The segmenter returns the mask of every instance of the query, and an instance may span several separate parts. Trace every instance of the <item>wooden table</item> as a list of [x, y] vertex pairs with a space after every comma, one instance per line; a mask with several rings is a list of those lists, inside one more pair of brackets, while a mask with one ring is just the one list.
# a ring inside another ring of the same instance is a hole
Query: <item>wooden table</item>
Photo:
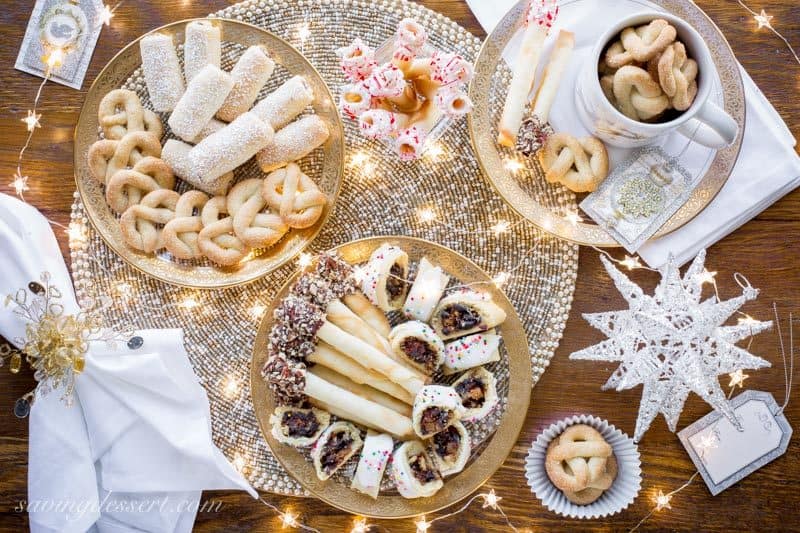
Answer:
[[[642, 493], [633, 506], [610, 519], [581, 522], [561, 518], [545, 510], [531, 493], [523, 477], [523, 463], [530, 441], [551, 422], [576, 413], [590, 413], [606, 418], [629, 433], [633, 430], [642, 389], [620, 393], [599, 391], [614, 366], [609, 364], [568, 361], [568, 354], [603, 338], [581, 318], [581, 313], [622, 308], [623, 302], [604, 272], [595, 252], [583, 248], [572, 312], [556, 356], [534, 391], [523, 433], [505, 465], [487, 482], [503, 499], [501, 504], [515, 525], [540, 530], [626, 531], [650, 510], [655, 491], [676, 489], [695, 471], [684, 449], [659, 416], [640, 445], [644, 475]], [[800, 530], [797, 456], [800, 446], [795, 438], [787, 454], [714, 498], [699, 480], [672, 499], [673, 509], [658, 512], [643, 526], [643, 530], [718, 531], [745, 530]], [[795, 262], [800, 243], [797, 219], [800, 212], [800, 192], [793, 192], [710, 250], [707, 266], [716, 271], [722, 297], [737, 295], [738, 288], [731, 278], [735, 270], [746, 273], [753, 285], [761, 289], [761, 297], [744, 310], [760, 319], [770, 319], [773, 300], [785, 316], [797, 306], [800, 271]], [[74, 187], [72, 171], [72, 133], [85, 93], [48, 83], [40, 106], [43, 124], [26, 155], [25, 172], [33, 178], [26, 199], [53, 220], [67, 225]], [[797, 104], [800, 71], [781, 42], [767, 30], [757, 31], [753, 18], [733, 1], [697, 0], [726, 35], [738, 57], [797, 137], [800, 133], [800, 108]], [[0, 79], [1, 191], [11, 193], [9, 186], [26, 130], [20, 123], [31, 103], [40, 80], [12, 68], [33, 2], [6, 3], [0, 25], [5, 44], [0, 49], [3, 70]], [[12, 378], [4, 368], [0, 375], [0, 531], [17, 531], [27, 527], [27, 515], [14, 509], [26, 497], [27, 421], [14, 418], [11, 411], [14, 400], [34, 385], [30, 373]], [[178, 19], [201, 16], [230, 4], [223, 0], [160, 0], [156, 2], [125, 2], [116, 13], [111, 28], [104, 28], [83, 87], [87, 88], [104, 64], [124, 45], [143, 32]], [[269, 531], [281, 528], [275, 513], [243, 493], [206, 493], [205, 498], [221, 503], [217, 512], [199, 513], [197, 531]], [[264, 494], [272, 503], [300, 514], [306, 523], [323, 531], [349, 531], [354, 518], [314, 499], [290, 498]], [[753, 342], [753, 352], [771, 361], [775, 367], [751, 374], [747, 387], [773, 392], [782, 403], [784, 382], [776, 334], [764, 333]], [[504, 531], [502, 517], [477, 503], [464, 514], [437, 523], [432, 531]], [[766, 7], [791, 42], [800, 44], [800, 15], [795, 0], [772, 0], [752, 7]], [[463, 0], [429, 0], [422, 3], [449, 16], [479, 36], [485, 36]], [[692, 395], [681, 418], [681, 428], [709, 412], [707, 405]], [[411, 520], [379, 523], [395, 532], [415, 531]], [[800, 398], [796, 392], [787, 412], [789, 421], [800, 421]], [[658, 277], [643, 271], [634, 277], [651, 289]], [[68, 255], [66, 234], [58, 232], [64, 255]]]

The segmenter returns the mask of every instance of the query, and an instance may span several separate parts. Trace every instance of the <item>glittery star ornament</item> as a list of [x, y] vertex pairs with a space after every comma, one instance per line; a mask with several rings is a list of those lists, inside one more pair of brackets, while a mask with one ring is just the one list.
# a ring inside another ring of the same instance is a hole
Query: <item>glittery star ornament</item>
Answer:
[[719, 302], [715, 295], [702, 301], [702, 283], [700, 274], [704, 271], [705, 251], [701, 251], [682, 278], [673, 258], [662, 269], [662, 278], [653, 295], [648, 295], [602, 255], [601, 260], [618, 289], [629, 304], [629, 309], [625, 310], [582, 315], [590, 324], [604, 333], [609, 339], [572, 354], [570, 359], [619, 362], [619, 366], [602, 388], [620, 391], [643, 385], [642, 399], [634, 433], [634, 441], [639, 441], [657, 415], [662, 413], [670, 430], [674, 432], [689, 392], [695, 392], [737, 427], [740, 425], [720, 385], [718, 376], [742, 369], [756, 369], [769, 366], [769, 362], [734, 345], [738, 342], [772, 327], [772, 322], [755, 321], [746, 325], [723, 325], [745, 303], [756, 298], [758, 291], [747, 283], [740, 296]]

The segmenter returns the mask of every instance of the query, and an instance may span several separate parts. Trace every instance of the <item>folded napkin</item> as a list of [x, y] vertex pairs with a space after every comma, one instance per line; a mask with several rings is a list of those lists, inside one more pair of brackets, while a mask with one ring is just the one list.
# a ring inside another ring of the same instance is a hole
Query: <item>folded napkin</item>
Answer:
[[[55, 390], [35, 398], [30, 414], [28, 502], [31, 531], [38, 532], [191, 532], [202, 490], [239, 489], [248, 491], [255, 499], [257, 494], [212, 442], [208, 398], [192, 369], [183, 345], [183, 331], [173, 330], [142, 330], [133, 334], [142, 338], [141, 346], [130, 349], [124, 341], [111, 348], [104, 341], [90, 344], [83, 373], [76, 377], [73, 406], [61, 402], [62, 390]], [[50, 225], [35, 208], [8, 195], [0, 194], [0, 273], [0, 295], [13, 294], [39, 278], [43, 271], [49, 272], [51, 285], [60, 289], [66, 315], [79, 312], [69, 275]], [[0, 333], [8, 340], [25, 337], [25, 320], [15, 313], [13, 304], [0, 309]]]
[[[639, 254], [651, 267], [659, 267], [665, 264], [671, 252], [679, 264], [689, 261], [702, 249], [709, 247], [745, 223], [800, 184], [800, 159], [794, 150], [795, 140], [777, 112], [764, 96], [744, 69], [740, 67], [744, 85], [746, 105], [746, 124], [739, 158], [726, 184], [716, 197], [698, 216], [678, 230], [660, 238], [649, 241], [639, 250]], [[620, 3], [596, 0], [584, 0], [585, 7], [576, 19], [562, 26], [560, 18], [555, 26], [574, 30], [579, 41], [581, 33], [573, 25], [590, 24], [594, 26], [615, 20], [626, 7]], [[480, 23], [487, 32], [494, 28], [507, 11], [516, 4], [518, 0], [466, 0]], [[709, 153], [704, 147], [693, 146], [684, 156], [689, 162], [685, 166], [691, 171], [703, 169]], [[678, 134], [664, 146], [668, 153], [677, 153], [686, 142]], [[509, 45], [508, 58], [514, 58], [513, 48], [519, 44], [514, 40]], [[580, 61], [580, 42], [577, 43], [574, 61]], [[594, 9], [590, 4], [597, 4]]]

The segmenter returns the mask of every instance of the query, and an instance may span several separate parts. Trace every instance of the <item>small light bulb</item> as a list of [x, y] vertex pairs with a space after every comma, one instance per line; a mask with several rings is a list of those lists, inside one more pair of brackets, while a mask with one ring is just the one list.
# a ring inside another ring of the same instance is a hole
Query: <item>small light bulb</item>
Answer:
[[568, 212], [564, 217], [565, 220], [570, 223], [574, 225], [578, 225], [577, 224], [582, 222], [583, 220], [577, 212]]
[[18, 170], [14, 175], [11, 183], [10, 184], [14, 189], [17, 196], [21, 196], [25, 192], [31, 189], [30, 188], [27, 183], [30, 178], [22, 175]]
[[49, 69], [57, 68], [62, 65], [65, 56], [64, 49], [57, 47], [52, 49], [49, 53], [45, 55], [44, 60]]
[[240, 391], [240, 385], [238, 380], [234, 376], [230, 376], [225, 379], [222, 390], [226, 398], [231, 399], [236, 398]]
[[361, 151], [354, 154], [351, 158], [351, 164], [358, 167], [362, 166], [366, 162], [368, 161], [369, 157], [367, 153]]
[[431, 523], [426, 520], [425, 516], [423, 516], [415, 522], [416, 529], [416, 533], [426, 533], [431, 526]]
[[629, 270], [633, 270], [635, 269], [642, 268], [643, 266], [637, 257], [632, 257], [626, 255], [624, 259], [618, 263], [625, 267]]
[[749, 375], [744, 373], [742, 369], [738, 369], [729, 375], [730, 380], [729, 387], [733, 388], [737, 387], [742, 387], [745, 380], [749, 378]]
[[69, 225], [66, 231], [70, 242], [75, 243], [83, 242], [86, 238], [85, 229], [81, 223], [73, 221]]
[[26, 118], [20, 120], [25, 123], [28, 132], [33, 132], [37, 128], [41, 128], [39, 120], [41, 118], [41, 114], [38, 114], [31, 110], [28, 110]]
[[746, 325], [751, 326], [759, 322], [755, 319], [749, 315], [745, 315], [744, 317], [739, 317], [738, 320], [738, 325]]
[[193, 297], [189, 296], [185, 298], [184, 299], [179, 305], [185, 309], [192, 309], [200, 305], [198, 301]]
[[290, 511], [285, 511], [281, 516], [282, 524], [284, 528], [289, 527], [293, 528], [297, 528], [298, 526], [297, 516]]
[[133, 288], [130, 284], [126, 282], [122, 282], [117, 285], [117, 291], [122, 297], [124, 299], [130, 298], [132, 294]]
[[656, 511], [660, 511], [664, 509], [671, 509], [670, 501], [672, 496], [669, 494], [664, 494], [662, 490], [659, 490], [657, 494], [654, 499], [656, 506]]
[[359, 517], [354, 520], [353, 526], [350, 533], [366, 533], [369, 527], [367, 523], [366, 518], [362, 517]]
[[492, 280], [493, 284], [498, 288], [502, 288], [509, 280], [511, 276], [508, 272], [499, 272]]
[[250, 309], [250, 313], [252, 317], [257, 319], [261, 317], [266, 309], [266, 306], [265, 306], [261, 304], [254, 304]]
[[235, 469], [241, 473], [244, 469], [246, 465], [246, 462], [243, 456], [237, 451], [234, 456], [233, 464]]
[[103, 8], [99, 14], [99, 19], [101, 23], [107, 26], [110, 26], [111, 19], [114, 15], [112, 8], [111, 10], [108, 5], [104, 5]]
[[698, 443], [693, 446], [699, 451], [701, 456], [704, 456], [707, 451], [718, 448], [718, 440], [712, 432], [701, 437]]
[[428, 147], [425, 152], [425, 155], [429, 157], [431, 160], [436, 161], [444, 155], [445, 151], [441, 144], [437, 142]]
[[300, 269], [304, 269], [308, 267], [312, 264], [313, 258], [311, 254], [304, 252], [298, 256], [298, 266]]
[[436, 219], [436, 215], [432, 208], [424, 208], [418, 211], [418, 217], [421, 222], [426, 223], [432, 222]]
[[482, 495], [484, 499], [483, 509], [488, 507], [493, 510], [497, 510], [498, 506], [498, 502], [503, 498], [497, 496], [494, 489], [490, 489], [490, 492]]
[[695, 275], [695, 281], [701, 285], [708, 283], [713, 284], [715, 280], [715, 277], [717, 273], [716, 271], [711, 272], [706, 269], [702, 270], [704, 271]]
[[774, 17], [767, 14], [763, 8], [759, 14], [753, 16], [758, 25], [758, 29], [765, 28], [772, 29], [771, 21]]
[[494, 236], [499, 236], [500, 234], [508, 232], [511, 226], [511, 223], [505, 220], [501, 220], [489, 228], [493, 232]]
[[512, 173], [516, 173], [523, 169], [524, 165], [520, 162], [516, 160], [510, 159], [505, 162], [505, 168]]
[[297, 32], [297, 36], [299, 40], [303, 43], [311, 36], [311, 31], [308, 23], [305, 22], [299, 26]]

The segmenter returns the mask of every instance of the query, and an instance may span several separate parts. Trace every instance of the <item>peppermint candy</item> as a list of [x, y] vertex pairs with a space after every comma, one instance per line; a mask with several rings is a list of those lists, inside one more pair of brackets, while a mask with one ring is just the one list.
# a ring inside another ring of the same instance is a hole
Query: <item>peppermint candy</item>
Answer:
[[473, 75], [473, 68], [471, 64], [458, 54], [440, 52], [436, 51], [431, 57], [432, 79], [438, 82], [445, 87], [462, 85], [468, 83], [471, 79]]
[[375, 68], [364, 82], [367, 89], [372, 96], [380, 98], [387, 97], [396, 97], [402, 95], [406, 87], [406, 83], [403, 72], [397, 67], [391, 64], [386, 64]]
[[395, 150], [402, 161], [409, 161], [417, 159], [422, 155], [422, 150], [427, 136], [427, 132], [415, 125], [400, 132], [396, 139], [395, 146]]
[[345, 115], [352, 119], [356, 118], [366, 111], [370, 109], [372, 96], [369, 91], [363, 83], [355, 83], [343, 86], [340, 96], [340, 106]]
[[396, 33], [396, 40], [398, 45], [406, 47], [415, 52], [421, 51], [427, 41], [427, 33], [425, 29], [413, 19], [409, 18], [404, 18], [398, 25]]
[[530, 6], [528, 14], [526, 18], [526, 24], [537, 24], [541, 26], [545, 26], [548, 29], [552, 27], [559, 12], [559, 8], [557, 4], [557, 0], [532, 0]]
[[346, 77], [352, 82], [357, 82], [362, 81], [368, 77], [377, 65], [374, 55], [374, 50], [363, 42], [360, 38], [356, 38], [349, 46], [342, 47], [336, 50], [336, 54], [340, 59], [340, 66]]
[[434, 99], [436, 107], [445, 115], [451, 117], [458, 117], [469, 113], [473, 107], [473, 103], [466, 93], [453, 87], [444, 87], [436, 92]]
[[384, 109], [377, 108], [364, 111], [359, 117], [359, 126], [360, 130], [365, 137], [372, 139], [384, 138], [395, 132], [398, 121], [396, 114]]

